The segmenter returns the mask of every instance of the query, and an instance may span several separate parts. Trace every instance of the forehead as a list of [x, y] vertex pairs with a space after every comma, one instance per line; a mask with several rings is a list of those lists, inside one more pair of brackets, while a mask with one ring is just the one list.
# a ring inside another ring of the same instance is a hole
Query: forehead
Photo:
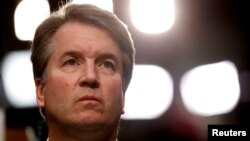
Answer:
[[112, 40], [112, 42], [116, 42], [115, 41], [111, 36], [110, 37], [108, 31], [103, 28], [100, 27], [96, 25], [89, 23], [80, 22], [74, 21], [69, 21], [61, 25], [52, 38], [52, 40], [63, 41], [58, 39], [58, 38], [62, 38], [64, 37], [71, 40], [81, 38], [81, 39], [85, 39], [92, 40], [96, 38], [101, 38], [99, 39], [105, 38], [106, 41]]
[[97, 49], [101, 51], [111, 51], [120, 52], [120, 50], [117, 44], [114, 40], [114, 39], [110, 37], [107, 31], [101, 28], [91, 24], [87, 23], [82, 23], [73, 21], [66, 23], [60, 27], [52, 38], [52, 41], [51, 39], [53, 45], [56, 49], [60, 48], [61, 49], [85, 49], [92, 50]]

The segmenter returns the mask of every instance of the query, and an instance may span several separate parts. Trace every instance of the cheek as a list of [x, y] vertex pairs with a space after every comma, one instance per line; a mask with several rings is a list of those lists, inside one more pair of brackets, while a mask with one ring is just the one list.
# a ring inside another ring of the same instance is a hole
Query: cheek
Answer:
[[62, 77], [58, 76], [60, 77], [54, 77], [48, 80], [47, 85], [48, 94], [49, 93], [54, 92], [52, 93], [58, 94], [56, 93], [61, 93], [61, 91], [64, 91], [68, 89], [69, 85], [69, 83], [67, 79], [64, 78], [66, 77]]
[[119, 78], [111, 79], [109, 79], [103, 83], [103, 88], [107, 91], [103, 92], [105, 93], [105, 98], [108, 105], [109, 103], [109, 106], [114, 108], [117, 107], [117, 108], [121, 106], [123, 106], [123, 98], [122, 83], [121, 78], [117, 77]]
[[48, 79], [46, 87], [46, 97], [47, 97], [53, 101], [59, 101], [63, 102], [69, 97], [72, 92], [74, 84], [74, 77], [72, 76], [67, 75], [63, 75], [59, 73], [55, 74], [50, 74], [52, 75], [48, 76]]
[[56, 74], [55, 74], [48, 76], [48, 80], [45, 88], [45, 106], [47, 110], [51, 115], [55, 115], [64, 116], [65, 113], [69, 111], [70, 107], [72, 106], [72, 102], [74, 97], [72, 96], [74, 92], [73, 89], [73, 83], [74, 81], [72, 76], [68, 76], [58, 73]]
[[76, 78], [75, 75], [72, 74], [72, 75], [67, 74], [66, 76], [65, 74], [58, 71], [54, 71], [56, 72], [52, 72], [49, 76], [48, 74], [48, 86], [52, 87], [53, 88], [58, 89], [62, 91], [66, 90], [71, 87], [74, 86], [75, 82], [76, 82]]

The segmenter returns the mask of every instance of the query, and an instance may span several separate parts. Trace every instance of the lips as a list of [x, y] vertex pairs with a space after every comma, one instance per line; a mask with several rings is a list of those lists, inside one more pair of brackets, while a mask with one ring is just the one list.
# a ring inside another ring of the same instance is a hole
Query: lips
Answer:
[[83, 101], [95, 101], [100, 102], [100, 99], [97, 98], [93, 96], [85, 96], [81, 97], [78, 101], [80, 102]]

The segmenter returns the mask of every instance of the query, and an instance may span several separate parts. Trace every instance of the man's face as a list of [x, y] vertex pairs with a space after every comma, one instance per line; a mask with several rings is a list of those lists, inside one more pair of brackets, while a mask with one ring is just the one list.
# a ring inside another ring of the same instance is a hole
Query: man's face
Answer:
[[65, 125], [88, 128], [99, 127], [105, 125], [117, 124], [119, 120], [120, 116], [123, 112], [124, 102], [124, 98], [122, 90], [122, 55], [117, 45], [104, 30], [88, 24], [84, 24], [76, 22], [69, 22], [60, 27], [59, 29], [52, 38], [52, 44], [54, 51], [48, 62], [46, 74], [46, 83], [43, 84], [38, 81], [36, 82], [37, 102], [39, 107], [45, 107], [46, 111], [46, 116], [49, 123], [57, 123]]

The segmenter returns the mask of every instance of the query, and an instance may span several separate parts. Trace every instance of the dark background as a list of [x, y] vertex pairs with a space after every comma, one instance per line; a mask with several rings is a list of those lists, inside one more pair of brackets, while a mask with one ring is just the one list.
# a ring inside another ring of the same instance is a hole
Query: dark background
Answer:
[[[206, 140], [207, 124], [240, 124], [249, 125], [250, 113], [249, 106], [250, 100], [249, 96], [250, 84], [250, 21], [250, 4], [245, 0], [174, 0], [176, 8], [176, 19], [174, 25], [169, 31], [159, 34], [146, 34], [139, 31], [133, 26], [129, 14], [129, 0], [113, 0], [114, 4], [114, 11], [128, 26], [134, 40], [137, 54], [136, 59], [136, 64], [155, 64], [163, 67], [171, 73], [174, 81], [174, 101], [169, 109], [159, 118], [152, 120], [137, 120], [121, 121], [120, 141], [154, 141], [177, 140], [185, 140], [196, 141]], [[196, 66], [204, 64], [217, 62], [223, 60], [229, 60], [235, 63], [239, 73], [239, 80], [241, 88], [241, 98], [236, 108], [231, 113], [208, 117], [203, 117], [193, 114], [186, 110], [181, 100], [179, 87], [180, 79], [186, 71]], [[37, 131], [41, 131], [43, 125], [37, 108], [18, 109], [11, 106], [6, 100], [4, 94], [2, 87], [0, 90], [0, 106], [6, 111], [6, 135], [7, 141], [9, 141], [16, 136], [19, 136], [25, 127], [31, 126]], [[20, 0], [1, 0], [0, 7], [0, 60], [10, 51], [29, 49], [30, 42], [22, 41], [18, 40], [15, 35], [13, 19], [15, 9]], [[58, 9], [58, 0], [49, 0], [51, 12]]]

